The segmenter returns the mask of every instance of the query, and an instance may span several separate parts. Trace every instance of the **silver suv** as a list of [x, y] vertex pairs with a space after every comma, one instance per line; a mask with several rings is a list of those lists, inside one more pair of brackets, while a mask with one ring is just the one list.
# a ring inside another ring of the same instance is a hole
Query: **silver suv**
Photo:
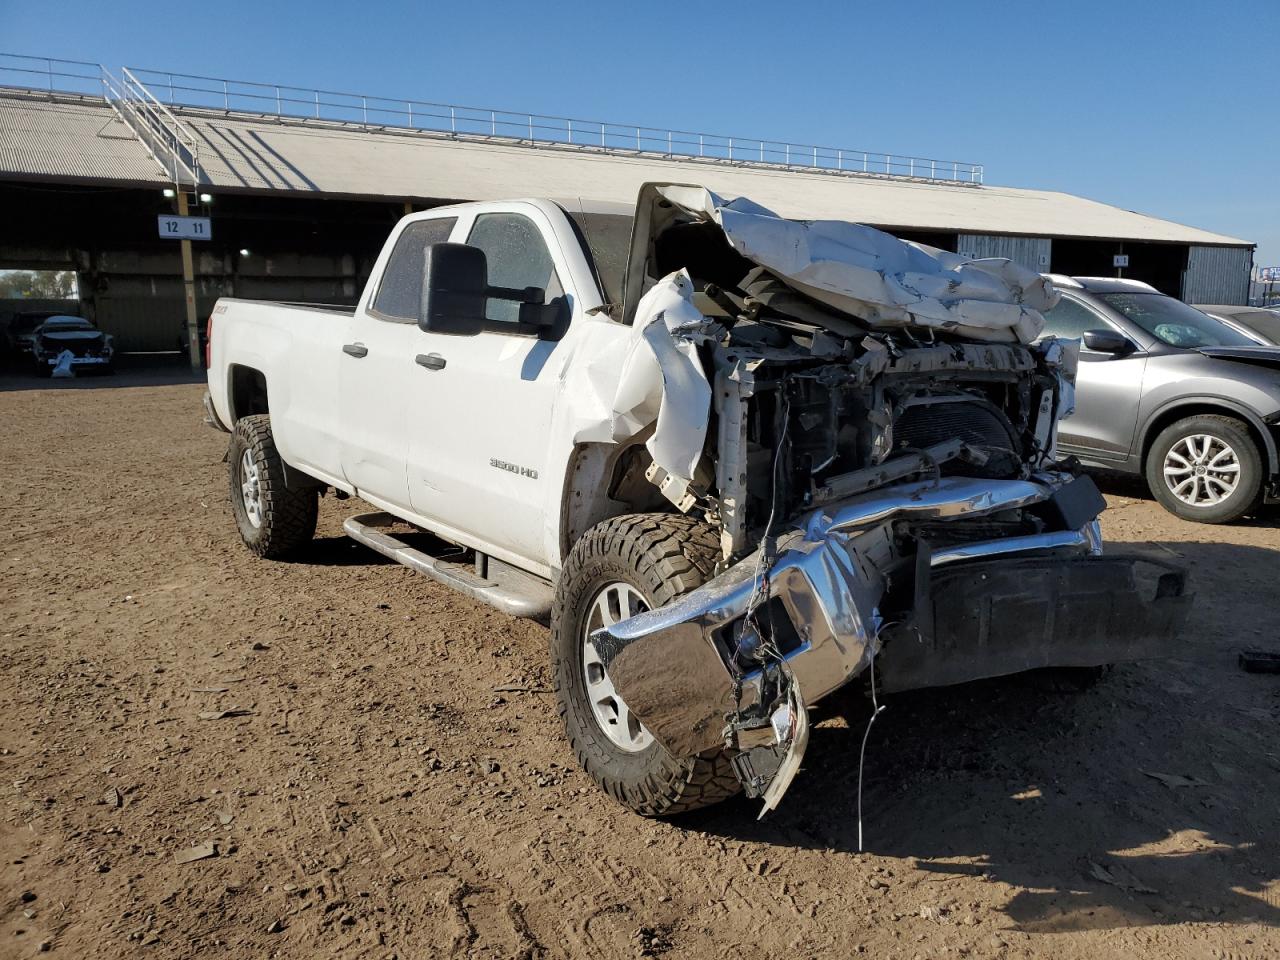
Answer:
[[1210, 523], [1229, 522], [1280, 496], [1280, 347], [1262, 346], [1234, 328], [1145, 284], [1134, 280], [1049, 275], [1063, 299], [1047, 314], [1044, 335], [1082, 339], [1075, 410], [1060, 426], [1060, 447], [1090, 466], [1145, 476], [1153, 495], [1172, 513], [1189, 520]]

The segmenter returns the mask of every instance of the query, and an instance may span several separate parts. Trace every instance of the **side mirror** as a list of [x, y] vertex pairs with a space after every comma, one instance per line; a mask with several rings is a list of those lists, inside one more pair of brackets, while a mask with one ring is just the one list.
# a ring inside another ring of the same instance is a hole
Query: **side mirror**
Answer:
[[519, 304], [519, 323], [533, 326], [549, 326], [555, 322], [555, 314], [543, 305], [545, 291], [539, 287], [513, 288], [493, 287], [488, 284], [486, 253], [479, 248], [463, 244], [443, 242], [427, 245], [424, 249], [423, 280], [418, 325], [424, 331], [461, 335], [475, 335], [485, 328], [488, 300], [492, 298], [513, 301]]
[[1132, 348], [1130, 341], [1120, 333], [1110, 329], [1095, 329], [1085, 331], [1082, 338], [1084, 347], [1095, 352], [1114, 354], [1122, 354], [1130, 352]]

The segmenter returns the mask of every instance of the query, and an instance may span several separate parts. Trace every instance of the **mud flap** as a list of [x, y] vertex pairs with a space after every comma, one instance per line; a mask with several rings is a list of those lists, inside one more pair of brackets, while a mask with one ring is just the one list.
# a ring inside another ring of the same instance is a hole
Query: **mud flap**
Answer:
[[1186, 572], [1158, 560], [1137, 557], [1107, 556], [1069, 559], [1049, 557], [973, 561], [932, 569], [914, 625], [887, 630], [879, 664], [884, 689], [889, 692], [955, 684], [1046, 667], [1087, 667], [1129, 661], [1175, 657], [1188, 645], [1179, 636], [1194, 596], [1186, 592]]

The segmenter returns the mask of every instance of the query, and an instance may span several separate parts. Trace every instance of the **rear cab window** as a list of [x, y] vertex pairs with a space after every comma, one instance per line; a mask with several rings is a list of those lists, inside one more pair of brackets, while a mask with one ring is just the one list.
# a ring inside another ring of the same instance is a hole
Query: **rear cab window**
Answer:
[[588, 212], [564, 208], [567, 216], [575, 229], [609, 307], [609, 315], [616, 320], [621, 320], [623, 286], [630, 249], [634, 217], [630, 215]]

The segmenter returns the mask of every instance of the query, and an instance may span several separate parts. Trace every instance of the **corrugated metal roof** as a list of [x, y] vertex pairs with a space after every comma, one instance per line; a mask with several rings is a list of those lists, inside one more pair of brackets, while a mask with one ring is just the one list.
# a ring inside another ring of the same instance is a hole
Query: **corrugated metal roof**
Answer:
[[69, 100], [4, 94], [0, 99], [0, 174], [9, 173], [41, 178], [47, 178], [163, 184], [165, 179], [160, 169], [134, 134], [101, 99]]
[[[509, 142], [456, 140], [442, 135], [382, 132], [315, 122], [300, 123], [189, 109], [174, 109], [199, 140], [200, 162], [211, 188], [431, 200], [478, 200], [533, 196], [579, 196], [595, 200], [633, 201], [642, 182], [653, 181], [700, 183], [725, 196], [745, 195], [789, 218], [850, 220], [885, 227], [952, 232], [1141, 240], [1199, 244], [1249, 245], [1247, 241], [1136, 213], [1064, 193], [995, 186], [959, 186], [845, 176], [793, 170], [768, 170], [692, 160], [595, 154], [580, 148], [528, 147]], [[70, 104], [0, 96], [0, 170], [53, 177], [163, 181], [158, 169], [102, 101]]]

